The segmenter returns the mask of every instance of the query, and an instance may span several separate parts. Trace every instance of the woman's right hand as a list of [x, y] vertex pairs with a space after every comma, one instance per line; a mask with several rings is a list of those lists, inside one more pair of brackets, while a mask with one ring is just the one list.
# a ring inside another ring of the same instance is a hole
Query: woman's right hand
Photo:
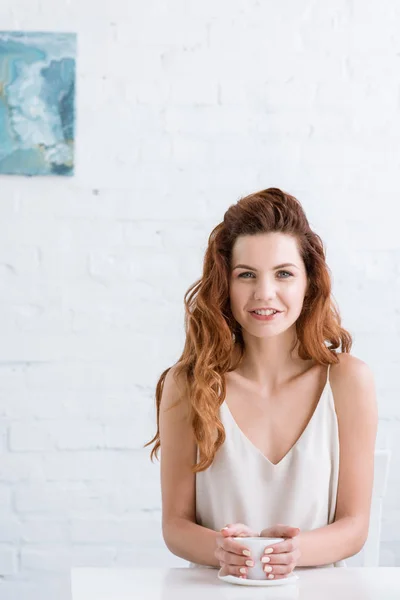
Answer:
[[221, 568], [221, 575], [232, 575], [243, 578], [247, 577], [247, 569], [254, 566], [254, 559], [252, 558], [250, 550], [245, 546], [245, 540], [243, 544], [232, 538], [235, 537], [258, 537], [259, 533], [253, 531], [245, 525], [240, 523], [230, 524], [221, 530], [216, 540], [216, 545], [215, 556], [219, 561]]

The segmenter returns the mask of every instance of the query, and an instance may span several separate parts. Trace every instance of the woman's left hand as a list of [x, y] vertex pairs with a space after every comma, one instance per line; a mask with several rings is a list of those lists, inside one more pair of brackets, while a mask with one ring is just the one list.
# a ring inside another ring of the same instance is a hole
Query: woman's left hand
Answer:
[[298, 534], [301, 532], [299, 528], [277, 524], [274, 526], [261, 531], [260, 537], [279, 537], [286, 538], [283, 542], [279, 542], [270, 546], [265, 550], [272, 548], [273, 550], [269, 552], [264, 551], [262, 561], [268, 569], [269, 566], [272, 570], [266, 571], [266, 576], [271, 579], [278, 579], [286, 577], [292, 572], [298, 563], [301, 554], [299, 544], [299, 539]]

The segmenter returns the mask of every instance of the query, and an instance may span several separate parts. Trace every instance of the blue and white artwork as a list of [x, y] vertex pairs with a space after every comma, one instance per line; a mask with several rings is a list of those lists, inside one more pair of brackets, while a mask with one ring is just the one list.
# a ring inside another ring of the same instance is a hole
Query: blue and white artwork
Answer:
[[74, 164], [75, 90], [76, 34], [68, 33], [25, 32], [0, 32], [0, 174], [35, 175], [73, 175]]

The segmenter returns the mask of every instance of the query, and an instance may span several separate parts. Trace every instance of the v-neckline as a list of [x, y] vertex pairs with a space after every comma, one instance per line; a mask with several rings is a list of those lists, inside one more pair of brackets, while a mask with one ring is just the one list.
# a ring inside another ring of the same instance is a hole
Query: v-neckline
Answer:
[[229, 408], [225, 400], [220, 407], [224, 407], [232, 422], [246, 442], [273, 468], [277, 468], [293, 453], [295, 449], [300, 443], [309, 429], [311, 424], [314, 419], [325, 393], [328, 388], [330, 389], [329, 372], [329, 365], [328, 367], [326, 381], [317, 403], [315, 408], [306, 426], [300, 435], [288, 451], [277, 463], [273, 463], [268, 457], [264, 455], [258, 447], [252, 442], [238, 425]]

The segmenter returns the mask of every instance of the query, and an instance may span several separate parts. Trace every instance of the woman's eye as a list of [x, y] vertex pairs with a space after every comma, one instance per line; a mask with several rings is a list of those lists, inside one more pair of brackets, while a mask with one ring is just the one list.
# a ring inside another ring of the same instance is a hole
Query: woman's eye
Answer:
[[[286, 271], [280, 270], [282, 271], [278, 271], [278, 275], [282, 275], [283, 273], [283, 277], [280, 276], [279, 278], [281, 278], [285, 279], [293, 276], [293, 274], [287, 271]], [[244, 272], [239, 275], [240, 278], [245, 278], [245, 279], [249, 278], [248, 275], [253, 276], [253, 273], [249, 272]]]

